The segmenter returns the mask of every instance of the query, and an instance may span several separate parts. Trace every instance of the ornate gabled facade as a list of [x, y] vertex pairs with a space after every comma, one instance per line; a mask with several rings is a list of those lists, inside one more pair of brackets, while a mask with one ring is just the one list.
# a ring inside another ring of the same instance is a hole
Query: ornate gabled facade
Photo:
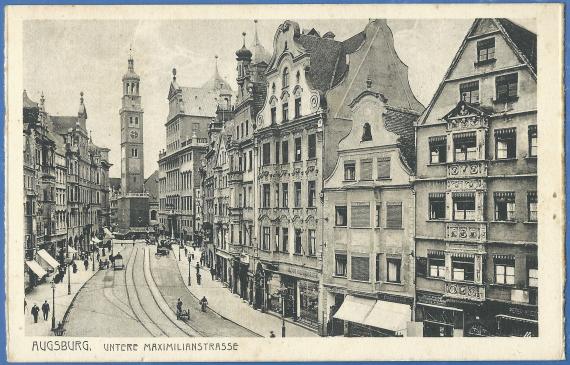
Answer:
[[219, 75], [216, 55], [216, 63], [213, 77], [200, 87], [183, 87], [178, 85], [176, 69], [173, 69], [173, 77], [168, 93], [169, 109], [166, 124], [166, 149], [159, 153], [159, 170], [158, 174], [159, 184], [159, 209], [158, 213], [159, 229], [174, 238], [179, 238], [185, 240], [200, 239], [200, 234], [196, 233], [202, 226], [202, 216], [196, 216], [196, 196], [201, 196], [200, 176], [201, 160], [206, 152], [208, 145], [208, 125], [218, 112], [223, 113], [231, 104], [232, 92], [228, 83]]
[[506, 19], [477, 19], [471, 27], [431, 102], [417, 123], [416, 234], [417, 313], [418, 333], [425, 336], [538, 336], [537, 195], [537, 164], [536, 35]]
[[[59, 116], [49, 115], [45, 109], [45, 100], [42, 94], [40, 105], [32, 102], [24, 91], [24, 130], [25, 142], [24, 158], [25, 222], [27, 276], [26, 287], [32, 286], [45, 275], [45, 270], [54, 270], [63, 263], [64, 255], [70, 248], [80, 251], [88, 251], [91, 247], [91, 240], [97, 235], [102, 235], [103, 227], [110, 226], [109, 185], [108, 174], [110, 166], [108, 155], [109, 149], [96, 146], [88, 135], [86, 122], [87, 114], [82, 92], [77, 116]], [[37, 260], [37, 265], [32, 262]]]

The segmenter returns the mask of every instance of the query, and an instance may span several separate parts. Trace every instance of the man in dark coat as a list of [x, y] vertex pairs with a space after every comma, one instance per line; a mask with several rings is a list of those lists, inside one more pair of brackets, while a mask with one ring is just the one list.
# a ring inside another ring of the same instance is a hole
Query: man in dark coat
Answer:
[[41, 308], [42, 310], [44, 320], [47, 320], [48, 318], [49, 313], [50, 309], [49, 303], [45, 300]]
[[212, 266], [210, 269], [210, 271], [212, 279], [212, 282], [215, 278], [215, 270]]
[[85, 267], [86, 272], [88, 269], [89, 262], [87, 258], [85, 258], [83, 262]]
[[199, 263], [196, 263], [196, 274], [200, 274], [199, 273], [200, 266]]
[[37, 323], [38, 319], [39, 312], [40, 310], [39, 308], [35, 303], [31, 309], [31, 313], [34, 319], [34, 323]]

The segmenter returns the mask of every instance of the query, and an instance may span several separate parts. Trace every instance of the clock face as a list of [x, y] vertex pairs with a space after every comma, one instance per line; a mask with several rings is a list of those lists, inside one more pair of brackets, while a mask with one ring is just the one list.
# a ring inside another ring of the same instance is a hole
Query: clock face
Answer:
[[130, 130], [130, 135], [131, 139], [137, 139], [138, 137], [138, 132], [133, 130], [131, 132]]

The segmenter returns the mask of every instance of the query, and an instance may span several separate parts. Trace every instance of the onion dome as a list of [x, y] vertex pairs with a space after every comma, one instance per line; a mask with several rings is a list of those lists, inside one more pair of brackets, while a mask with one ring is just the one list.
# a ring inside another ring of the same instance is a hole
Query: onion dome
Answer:
[[247, 60], [251, 60], [252, 54], [252, 52], [246, 48], [245, 43], [245, 39], [246, 33], [244, 32], [242, 33], [243, 39], [243, 46], [235, 53], [238, 61]]

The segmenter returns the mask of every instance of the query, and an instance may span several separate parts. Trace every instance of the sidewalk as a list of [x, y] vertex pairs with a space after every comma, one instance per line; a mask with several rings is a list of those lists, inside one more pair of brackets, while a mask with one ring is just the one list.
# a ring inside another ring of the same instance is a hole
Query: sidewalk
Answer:
[[[52, 273], [50, 276], [46, 277], [45, 282], [33, 288], [25, 297], [27, 304], [25, 315], [25, 332], [27, 336], [48, 336], [52, 335], [51, 329], [53, 308], [51, 283], [56, 273]], [[71, 294], [68, 294], [68, 275], [67, 271], [62, 281], [56, 284], [55, 293], [55, 316], [56, 326], [63, 318], [76, 293], [83, 287], [84, 283], [90, 279], [97, 271], [99, 263], [95, 262], [95, 271], [93, 271], [92, 260], [90, 259], [88, 268], [86, 271], [82, 260], [74, 260], [77, 265], [77, 273], [73, 273], [73, 271], [70, 267], [71, 279]], [[50, 311], [47, 320], [44, 321], [41, 307], [46, 299], [50, 306]], [[34, 323], [31, 313], [31, 308], [35, 303], [40, 309], [38, 319], [38, 323]], [[121, 244], [115, 244], [114, 249], [115, 254], [121, 250]]]
[[[276, 336], [281, 337], [281, 319], [270, 314], [264, 313], [254, 309], [237, 295], [232, 293], [228, 288], [218, 281], [212, 281], [210, 272], [208, 268], [201, 268], [201, 285], [197, 285], [196, 280], [196, 271], [195, 266], [199, 259], [199, 250], [193, 251], [193, 248], [188, 248], [188, 253], [194, 252], [195, 259], [192, 263], [191, 274], [191, 278], [192, 282], [189, 288], [187, 284], [188, 272], [188, 261], [184, 256], [184, 250], [181, 250], [181, 260], [178, 260], [178, 246], [174, 244], [172, 250], [175, 255], [178, 265], [185, 284], [191, 293], [199, 299], [206, 295], [208, 302], [208, 307], [224, 317], [264, 337], [269, 337], [270, 331], [274, 332]], [[316, 333], [294, 323], [286, 321], [286, 337], [318, 337]]]

